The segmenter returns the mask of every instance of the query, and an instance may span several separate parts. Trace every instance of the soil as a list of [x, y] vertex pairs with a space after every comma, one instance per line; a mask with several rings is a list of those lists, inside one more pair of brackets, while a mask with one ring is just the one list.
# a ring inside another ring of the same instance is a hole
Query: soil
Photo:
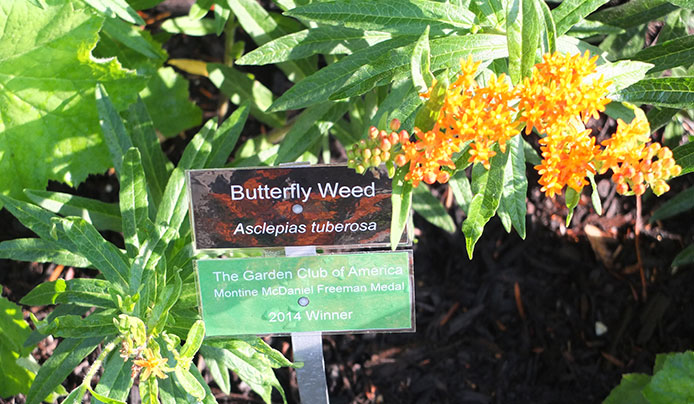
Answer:
[[[671, 181], [673, 190], [661, 198], [644, 197], [642, 213], [644, 226], [637, 238], [646, 287], [644, 294], [637, 256], [635, 229], [636, 221], [635, 199], [618, 196], [606, 178], [598, 182], [604, 213], [599, 217], [591, 207], [589, 195], [584, 195], [569, 228], [565, 224], [566, 209], [561, 199], [549, 200], [540, 193], [535, 172], [529, 168], [527, 235], [524, 241], [514, 232], [507, 234], [498, 219], [491, 219], [476, 247], [473, 260], [468, 260], [463, 233], [448, 234], [415, 215], [416, 241], [414, 245], [416, 313], [416, 332], [337, 335], [323, 337], [327, 382], [332, 403], [600, 403], [619, 382], [623, 372], [651, 372], [656, 353], [689, 350], [694, 344], [693, 267], [670, 268], [671, 259], [685, 246], [694, 242], [693, 212], [650, 225], [648, 218], [655, 208], [680, 191], [694, 185], [691, 175]], [[58, 270], [55, 265], [0, 260], [2, 295], [15, 302]], [[169, 53], [211, 61], [221, 61], [219, 39], [176, 36], [169, 43]], [[190, 76], [192, 98], [205, 109], [205, 116], [215, 116], [224, 98], [207, 79]], [[117, 184], [112, 174], [90, 176], [86, 183], [71, 192], [107, 201], [117, 198]], [[220, 403], [259, 403], [263, 401], [235, 376], [231, 396], [222, 394], [199, 362]], [[33, 236], [4, 209], [0, 213], [0, 241]], [[291, 404], [299, 402], [295, 376], [289, 368], [276, 371]], [[459, 225], [465, 217], [444, 185], [434, 190]], [[163, 143], [164, 150], [175, 162], [194, 130]], [[264, 68], [255, 73], [271, 88], [285, 90], [289, 85], [272, 69]], [[33, 353], [41, 361], [48, 357], [56, 343], [46, 340]], [[271, 344], [292, 358], [288, 338], [267, 338]], [[250, 121], [243, 133], [244, 139], [263, 131], [261, 123]], [[82, 269], [62, 268], [61, 277], [91, 276]], [[78, 383], [85, 370], [79, 367], [67, 381], [68, 388]], [[614, 123], [604, 118], [594, 124], [597, 131]], [[24, 307], [27, 319], [29, 311], [45, 316], [45, 309]], [[3, 402], [24, 403], [20, 395]], [[50, 184], [52, 189], [66, 189], [60, 184]], [[273, 401], [282, 402], [278, 394]]]

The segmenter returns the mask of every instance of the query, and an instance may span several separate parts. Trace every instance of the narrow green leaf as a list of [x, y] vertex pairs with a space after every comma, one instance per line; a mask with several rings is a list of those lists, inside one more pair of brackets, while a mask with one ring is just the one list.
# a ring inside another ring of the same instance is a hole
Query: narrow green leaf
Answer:
[[291, 362], [280, 352], [273, 348], [260, 338], [256, 337], [251, 337], [245, 340], [245, 342], [252, 346], [256, 351], [263, 355], [263, 357], [269, 361], [271, 367], [275, 368], [286, 367], [290, 366], [293, 367], [298, 367]]
[[631, 59], [653, 64], [653, 68], [648, 73], [654, 73], [680, 66], [690, 67], [694, 62], [694, 35], [689, 35], [683, 37], [677, 38], [648, 47], [635, 54]]
[[517, 135], [508, 141], [506, 145], [509, 155], [506, 163], [504, 177], [504, 182], [500, 204], [498, 210], [498, 214], [508, 233], [512, 225], [522, 239], [525, 239], [526, 231], [526, 199], [528, 183], [526, 173], [525, 155], [521, 135]]
[[182, 288], [182, 282], [180, 277], [177, 273], [174, 277], [173, 281], [166, 285], [164, 291], [152, 309], [148, 322], [148, 328], [153, 331], [150, 332], [155, 335], [161, 332], [168, 316], [170, 310], [178, 300], [181, 294]]
[[592, 186], [591, 199], [592, 203], [595, 210], [598, 215], [602, 215], [602, 207], [597, 185], [595, 181], [594, 174], [590, 173], [589, 172], [588, 177]]
[[29, 262], [39, 262], [43, 263], [50, 262], [60, 265], [85, 268], [90, 266], [90, 262], [82, 256], [72, 253], [53, 241], [35, 238], [26, 238], [24, 239], [16, 239], [4, 241], [0, 243], [0, 258]]
[[126, 404], [125, 401], [121, 400], [117, 400], [107, 396], [108, 395], [98, 393], [89, 387], [89, 390], [91, 394], [92, 398], [96, 402], [100, 402], [106, 404]]
[[107, 280], [84, 278], [74, 278], [66, 281], [61, 279], [50, 282], [44, 282], [38, 285], [22, 298], [21, 303], [27, 305], [36, 306], [69, 303], [75, 305], [89, 307], [116, 308], [108, 289], [110, 284]]
[[182, 389], [195, 398], [200, 401], [206, 396], [205, 391], [202, 385], [198, 381], [188, 370], [183, 368], [180, 366], [176, 366], [174, 372], [176, 378]]
[[137, 25], [145, 25], [145, 22], [129, 4], [124, 0], [83, 0], [88, 4], [107, 17], [112, 18], [118, 17], [129, 23]]
[[87, 198], [65, 193], [40, 190], [28, 189], [24, 191], [28, 198], [38, 205], [49, 211], [65, 216], [76, 216], [81, 217], [91, 223], [100, 230], [106, 230], [121, 231], [121, 220], [119, 208], [116, 204], [103, 202], [98, 200]]
[[205, 363], [210, 372], [212, 378], [223, 392], [228, 395], [231, 389], [231, 383], [230, 379], [229, 370], [223, 363], [215, 358], [205, 357]]
[[[131, 375], [132, 360], [125, 360], [121, 357], [119, 352], [113, 351], [107, 360], [104, 365], [104, 371], [97, 385], [94, 390], [98, 393], [103, 395], [107, 394], [110, 398], [123, 401], [128, 398], [133, 382]], [[109, 404], [97, 399], [93, 402], [98, 403]]]
[[216, 27], [215, 22], [211, 19], [192, 19], [187, 15], [169, 19], [161, 23], [161, 29], [169, 33], [176, 34], [184, 34], [192, 36], [203, 36], [217, 33], [216, 32]]
[[653, 213], [649, 221], [652, 223], [656, 221], [670, 218], [686, 211], [694, 209], [694, 188], [687, 188], [666, 202], [655, 211]]
[[690, 245], [683, 250], [676, 256], [671, 265], [671, 266], [675, 267], [677, 266], [686, 265], [694, 263], [694, 244]]
[[[243, 29], [253, 40], [259, 46], [290, 33], [276, 22], [270, 13], [265, 10], [262, 5], [255, 0], [228, 0], [228, 4]], [[288, 77], [290, 81], [296, 82], [311, 74], [315, 70], [311, 64], [305, 60], [283, 62], [277, 65]]]
[[197, 320], [193, 325], [188, 333], [185, 344], [183, 346], [180, 351], [181, 360], [191, 360], [198, 351], [199, 350], [205, 335], [205, 328], [204, 324], [201, 320]]
[[142, 404], [159, 404], [159, 400], [158, 397], [159, 393], [158, 380], [155, 376], [151, 376], [145, 380], [140, 380], [139, 387], [140, 398]]
[[415, 44], [411, 59], [411, 74], [413, 83], [416, 90], [421, 93], [425, 92], [429, 87], [434, 77], [431, 73], [430, 68], [429, 27], [428, 25]]
[[682, 167], [682, 171], [679, 175], [684, 175], [694, 171], [694, 142], [690, 142], [683, 145], [676, 147], [673, 151], [673, 156], [677, 164]]
[[132, 147], [132, 142], [128, 135], [118, 112], [111, 101], [103, 85], [99, 82], [96, 87], [96, 102], [99, 118], [99, 122], [103, 132], [105, 141], [111, 156], [116, 172], [120, 174], [123, 157], [126, 151]]
[[67, 237], [76, 245], [79, 250], [79, 254], [91, 262], [94, 267], [98, 269], [104, 274], [105, 278], [115, 285], [119, 285], [125, 288], [128, 282], [129, 267], [127, 257], [115, 246], [104, 239], [94, 226], [82, 219], [75, 218], [71, 220], [65, 219], [54, 219], [55, 224], [60, 224]]
[[102, 337], [80, 337], [64, 339], [56, 348], [48, 359], [42, 366], [35, 379], [27, 396], [26, 400], [27, 404], [38, 404], [46, 397], [53, 392], [56, 388], [82, 361], [87, 356], [100, 344], [103, 339]]
[[334, 122], [347, 112], [348, 104], [345, 102], [325, 102], [306, 109], [299, 115], [280, 145], [275, 162], [275, 164], [293, 161], [295, 160], [311, 147], [323, 135], [333, 126]]
[[417, 187], [413, 189], [412, 196], [412, 206], [415, 212], [434, 225], [450, 233], [455, 232], [456, 228], [455, 223], [439, 200], [433, 196], [428, 188], [423, 184], [421, 184]]
[[185, 171], [181, 168], [177, 167], [172, 173], [167, 184], [161, 204], [157, 212], [156, 219], [156, 223], [171, 226], [174, 230], [178, 230], [186, 217], [188, 208], [187, 203], [187, 194], [185, 191]]
[[188, 14], [188, 17], [192, 20], [199, 20], [206, 16], [211, 7], [215, 4], [214, 0], [199, 0], [192, 4]]
[[469, 2], [469, 8], [478, 18], [481, 24], [496, 27], [501, 27], [505, 22], [505, 15], [504, 4], [499, 0], [473, 0]]
[[562, 2], [559, 6], [552, 10], [552, 14], [556, 25], [556, 30], [557, 36], [561, 36], [594, 11], [598, 9], [601, 5], [605, 4], [609, 0], [567, 0]]
[[87, 390], [87, 385], [82, 384], [77, 387], [73, 389], [61, 403], [62, 404], [78, 404], [82, 403], [85, 394]]
[[667, 0], [671, 3], [678, 6], [686, 9], [693, 10], [694, 8], [694, 1], [690, 0]]
[[172, 166], [164, 154], [161, 148], [158, 137], [154, 129], [154, 125], [146, 106], [142, 99], [138, 97], [138, 101], [129, 107], [127, 123], [130, 131], [133, 144], [141, 151], [141, 160], [146, 179], [146, 183], [153, 203], [153, 207], [159, 206]]
[[512, 0], [507, 4], [506, 21], [506, 28], [508, 45], [509, 61], [509, 76], [514, 84], [518, 83], [522, 78], [530, 75], [535, 62], [536, 52], [539, 44], [539, 40], [541, 24], [541, 12], [536, 4], [536, 0]]
[[184, 150], [183, 154], [178, 164], [178, 168], [183, 169], [203, 168], [212, 152], [212, 143], [215, 133], [215, 129], [217, 125], [217, 119], [214, 118], [207, 121], [197, 134], [193, 137]]
[[543, 53], [554, 53], [556, 50], [556, 39], [558, 36], [556, 25], [553, 15], [547, 4], [543, 1], [538, 1], [537, 5], [541, 14], [541, 20], [544, 21], [544, 35], [542, 35], [542, 45]]
[[[664, 126], [673, 121], [673, 117], [680, 111], [680, 109], [674, 108], [666, 108], [654, 107], [649, 110], [647, 114], [647, 118], [649, 122], [652, 134], [659, 129]], [[611, 103], [607, 105], [614, 104]]]
[[457, 202], [463, 211], [467, 214], [469, 206], [473, 197], [469, 179], [467, 177], [465, 171], [459, 169], [449, 180], [449, 186], [452, 191]]
[[250, 75], [240, 72], [233, 68], [220, 64], [208, 64], [207, 68], [209, 73], [209, 77], [213, 84], [222, 91], [225, 95], [229, 96], [232, 103], [239, 105], [247, 100], [251, 101], [250, 112], [255, 118], [268, 125], [275, 128], [284, 126], [286, 120], [283, 114], [266, 112], [273, 102], [274, 98], [273, 93], [258, 81], [253, 79]]
[[371, 119], [369, 126], [377, 126], [378, 122], [384, 117], [398, 118], [401, 122], [401, 127], [412, 127], [414, 123], [414, 119], [415, 113], [422, 102], [417, 92], [415, 91], [411, 81], [408, 77], [404, 79], [394, 82], [387, 96], [380, 104], [376, 113]]
[[215, 32], [218, 37], [223, 33], [228, 20], [231, 15], [231, 11], [226, 1], [219, 1], [215, 3], [214, 11], [213, 9], [214, 18]]
[[565, 191], [565, 202], [568, 209], [568, 212], [566, 220], [566, 226], [569, 227], [570, 223], [573, 216], [574, 210], [580, 200], [581, 192], [578, 192], [571, 187], [567, 187]]
[[78, 315], [68, 315], [59, 317], [55, 319], [49, 324], [49, 328], [54, 336], [70, 338], [91, 337], [104, 337], [117, 335], [118, 331], [113, 322], [114, 317], [118, 312], [114, 309], [94, 313], [84, 318]]
[[411, 0], [404, 2], [397, 0], [381, 0], [377, 2], [366, 0], [355, 0], [348, 2], [316, 2], [286, 12], [285, 14], [302, 20], [366, 30], [374, 30], [392, 32], [402, 35], [420, 35], [428, 24], [432, 27], [432, 32], [441, 33], [447, 30], [456, 29], [470, 29], [474, 20], [474, 14], [465, 8], [452, 3], [443, 3], [421, 0]]
[[331, 27], [318, 27], [289, 34], [269, 42], [246, 54], [235, 62], [240, 65], [262, 65], [306, 58], [318, 54], [332, 55], [337, 54], [349, 54], [392, 38], [391, 34], [377, 31], [366, 31], [338, 26]]
[[250, 102], [247, 101], [241, 104], [219, 127], [214, 134], [212, 142], [212, 152], [205, 165], [205, 168], [216, 168], [223, 167], [237, 143], [250, 111]]
[[[187, 392], [183, 391], [180, 385], [175, 377], [168, 377], [165, 379], [160, 379], [158, 383], [159, 383], [159, 391], [160, 399], [162, 403], [171, 404], [187, 404], [190, 402], [186, 399], [188, 398]], [[199, 401], [194, 399], [192, 400]]]
[[615, 26], [626, 28], [634, 27], [652, 21], [669, 13], [678, 8], [665, 0], [634, 0], [620, 5], [602, 10], [589, 16], [588, 19], [599, 21]]
[[104, 21], [102, 32], [118, 42], [148, 58], [158, 60], [166, 59], [162, 55], [161, 50], [143, 37], [140, 30], [136, 27], [119, 19], [113, 19], [109, 18]]
[[408, 166], [398, 168], [392, 182], [392, 194], [391, 198], [392, 208], [392, 213], [390, 235], [390, 239], [391, 249], [395, 250], [400, 242], [404, 231], [409, 220], [412, 201], [413, 188], [411, 181], [405, 181], [404, 178], [408, 171]]
[[598, 21], [582, 20], [570, 28], [565, 34], [579, 38], [588, 38], [592, 36], [603, 35], [608, 35], [612, 34], [617, 35], [626, 33], [626, 30], [622, 28], [609, 25]]
[[[468, 215], [463, 224], [462, 229], [466, 239], [466, 247], [469, 257], [472, 258], [475, 244], [481, 236], [485, 225], [497, 211], [502, 196], [506, 162], [508, 158], [509, 153], [502, 153], [498, 152], [490, 161], [490, 169], [486, 170], [480, 164], [476, 164], [473, 168], [473, 178], [472, 185], [474, 196], [470, 204]], [[476, 171], [474, 167], [478, 167]]]
[[599, 48], [608, 54], [604, 55], [611, 60], [614, 60], [622, 58], [627, 59], [639, 52], [645, 45], [645, 40], [648, 24], [643, 24], [625, 29], [625, 32], [620, 34], [610, 34], [600, 43]]
[[138, 238], [138, 230], [142, 225], [143, 221], [148, 218], [147, 189], [144, 171], [141, 161], [140, 152], [134, 147], [128, 150], [124, 156], [120, 180], [120, 185], [119, 200], [123, 226], [123, 234], [126, 248], [131, 256], [135, 256], [140, 246], [140, 241]]
[[614, 99], [621, 101], [625, 101], [637, 104], [649, 104], [657, 106], [675, 108], [690, 108], [694, 103], [694, 77], [666, 77], [662, 78], [650, 78], [644, 79], [614, 94]]

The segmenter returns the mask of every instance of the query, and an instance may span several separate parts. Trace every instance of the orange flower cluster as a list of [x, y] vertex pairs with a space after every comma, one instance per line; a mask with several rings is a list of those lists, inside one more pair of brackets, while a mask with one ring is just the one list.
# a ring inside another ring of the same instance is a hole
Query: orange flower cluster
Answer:
[[[643, 112], [638, 110], [635, 118], [629, 125], [618, 119], [618, 127], [614, 136], [602, 142], [605, 148], [597, 160], [601, 166], [599, 172], [604, 173], [609, 169], [613, 171], [612, 179], [617, 186], [617, 192], [621, 194], [627, 194], [631, 192], [636, 195], [642, 195], [646, 189], [646, 185], [650, 186], [656, 195], [661, 195], [669, 190], [669, 185], [664, 181], [681, 173], [681, 167], [676, 164], [670, 149], [657, 143], [647, 144], [650, 139], [650, 126]], [[658, 157], [656, 161], [652, 161], [654, 157]]]
[[[618, 193], [643, 194], [649, 185], [658, 196], [670, 188], [664, 181], [682, 172], [676, 164], [669, 149], [656, 143], [649, 144], [650, 130], [645, 116], [641, 110], [636, 109], [636, 118], [630, 125], [619, 120], [616, 134], [599, 145], [584, 124], [591, 118], [597, 118], [611, 100], [606, 97], [610, 83], [597, 76], [596, 56], [590, 58], [587, 52], [583, 55], [545, 54], [542, 62], [534, 66], [531, 77], [526, 77], [517, 87], [511, 87], [505, 75], [491, 76], [483, 87], [474, 79], [479, 65], [470, 58], [461, 61], [461, 74], [445, 90], [441, 107], [432, 128], [427, 131], [414, 127], [414, 140], [404, 130], [399, 134], [371, 129], [371, 141], [386, 139], [386, 144], [381, 147], [379, 162], [390, 156], [397, 166], [409, 165], [409, 171], [404, 178], [416, 186], [422, 181], [429, 184], [447, 182], [456, 167], [452, 157], [469, 144], [469, 162], [482, 164], [489, 169], [491, 159], [498, 151], [505, 152], [507, 142], [525, 126], [525, 133], [529, 134], [534, 128], [540, 135], [542, 162], [535, 167], [540, 175], [541, 189], [549, 198], [562, 193], [565, 185], [579, 192], [588, 184], [587, 176], [612, 170]], [[376, 152], [358, 147], [357, 155], [367, 159]], [[435, 83], [422, 97], [429, 98], [436, 87]], [[400, 143], [399, 153], [395, 144]]]
[[384, 162], [388, 167], [388, 173], [391, 178], [394, 174], [394, 166], [392, 160], [395, 153], [395, 149], [398, 144], [402, 142], [409, 142], [409, 133], [404, 130], [397, 132], [400, 127], [400, 121], [394, 118], [390, 123], [391, 133], [384, 130], [380, 130], [374, 126], [369, 127], [369, 136], [367, 140], [362, 140], [347, 151], [348, 163], [348, 167], [353, 169], [360, 174], [364, 173], [368, 168], [377, 166]]
[[[496, 143], [504, 153], [506, 141], [518, 133], [517, 111], [512, 105], [515, 96], [504, 74], [498, 77], [492, 76], [486, 86], [480, 86], [474, 78], [480, 63], [469, 58], [461, 61], [461, 74], [446, 88], [444, 101], [433, 128], [425, 132], [418, 128], [414, 130], [415, 142], [402, 142], [402, 152], [396, 158], [395, 162], [400, 167], [410, 162], [409, 171], [405, 178], [417, 186], [421, 180], [431, 185], [435, 182], [446, 183], [450, 177], [450, 173], [442, 168], [456, 169], [452, 158], [454, 153], [460, 152], [466, 143], [470, 142], [470, 162], [480, 163], [489, 168], [490, 160], [496, 153], [492, 148]], [[428, 98], [430, 91], [422, 95]]]

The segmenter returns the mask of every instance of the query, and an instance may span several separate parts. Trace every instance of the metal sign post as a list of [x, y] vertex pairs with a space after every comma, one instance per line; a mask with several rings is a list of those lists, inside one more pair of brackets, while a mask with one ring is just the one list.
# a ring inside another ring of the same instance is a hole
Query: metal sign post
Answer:
[[[301, 402], [307, 404], [311, 403], [320, 404], [328, 404], [329, 402], [322, 343], [322, 332], [297, 332], [291, 334], [292, 347], [294, 360], [296, 362], [303, 362], [303, 368], [296, 369], [297, 381]], [[316, 255], [316, 250], [315, 246], [307, 246], [303, 247], [285, 247], [285, 256], [311, 256]]]

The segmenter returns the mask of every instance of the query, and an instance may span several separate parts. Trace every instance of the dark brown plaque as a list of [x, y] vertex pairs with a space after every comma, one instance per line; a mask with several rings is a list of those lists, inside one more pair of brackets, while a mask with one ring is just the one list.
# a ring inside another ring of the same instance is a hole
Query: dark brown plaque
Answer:
[[196, 249], [220, 249], [254, 247], [317, 246], [386, 246], [390, 245], [391, 200], [392, 186], [384, 168], [369, 171], [362, 176], [346, 166], [306, 166], [241, 169], [188, 170], [188, 181], [192, 206], [192, 219]]

